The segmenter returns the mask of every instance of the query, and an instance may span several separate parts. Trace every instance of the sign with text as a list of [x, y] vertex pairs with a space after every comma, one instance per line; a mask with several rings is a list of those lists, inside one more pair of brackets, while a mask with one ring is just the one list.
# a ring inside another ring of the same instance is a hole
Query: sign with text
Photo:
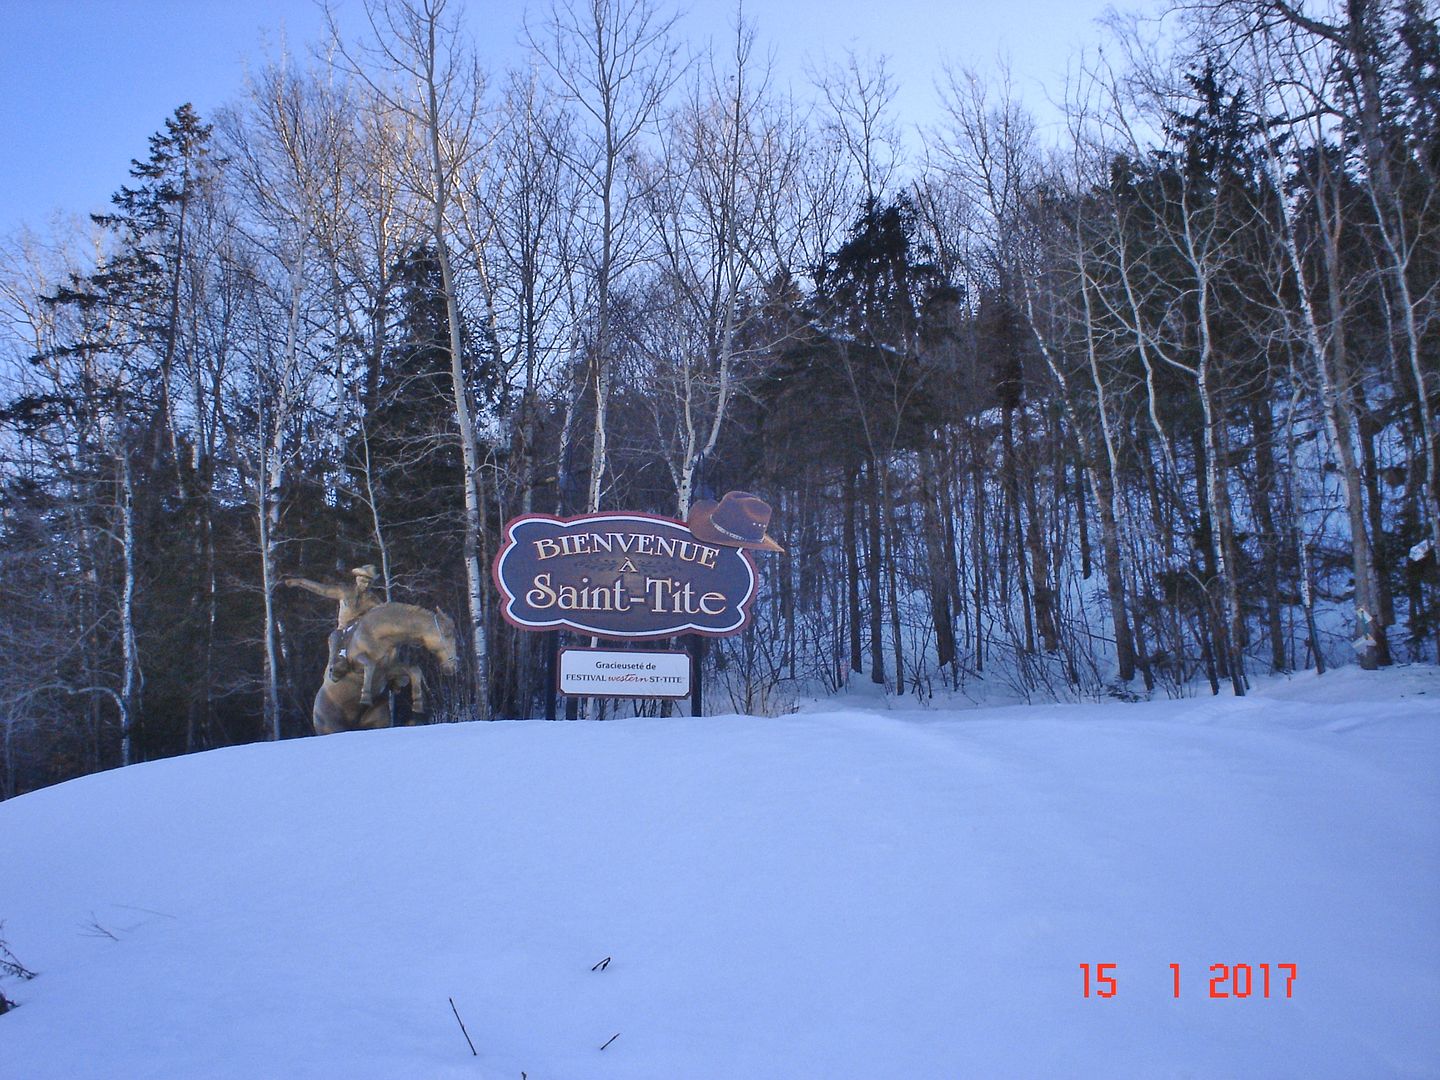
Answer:
[[686, 632], [718, 637], [740, 632], [749, 621], [756, 583], [755, 567], [746, 550], [701, 541], [680, 521], [638, 513], [599, 513], [566, 518], [529, 514], [506, 523], [503, 545], [493, 565], [493, 577], [505, 600], [502, 613], [510, 623], [528, 631], [566, 628], [603, 637], [637, 639], [663, 638]]
[[688, 653], [656, 650], [628, 651], [589, 649], [562, 649], [559, 654], [559, 693], [575, 696], [647, 697], [685, 698], [691, 694], [691, 659]]

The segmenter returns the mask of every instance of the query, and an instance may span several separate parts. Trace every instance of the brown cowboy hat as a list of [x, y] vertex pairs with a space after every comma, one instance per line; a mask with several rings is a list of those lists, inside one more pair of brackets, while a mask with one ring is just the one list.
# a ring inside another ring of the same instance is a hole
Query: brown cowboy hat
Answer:
[[732, 491], [725, 494], [719, 503], [709, 500], [698, 501], [692, 506], [687, 523], [692, 533], [699, 539], [724, 546], [782, 553], [785, 549], [766, 534], [772, 511], [770, 506], [757, 496], [744, 491]]
[[353, 576], [359, 577], [363, 576], [373, 579], [377, 578], [379, 575], [378, 569], [372, 564], [367, 564], [354, 568], [350, 571]]

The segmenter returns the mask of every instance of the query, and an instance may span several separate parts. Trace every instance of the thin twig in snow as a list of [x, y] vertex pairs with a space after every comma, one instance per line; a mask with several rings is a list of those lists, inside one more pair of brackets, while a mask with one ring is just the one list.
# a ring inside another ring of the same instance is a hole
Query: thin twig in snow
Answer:
[[452, 997], [448, 999], [452, 1007], [454, 1013], [469, 1046], [472, 1052], [472, 1056], [479, 1056], [459, 1014]]

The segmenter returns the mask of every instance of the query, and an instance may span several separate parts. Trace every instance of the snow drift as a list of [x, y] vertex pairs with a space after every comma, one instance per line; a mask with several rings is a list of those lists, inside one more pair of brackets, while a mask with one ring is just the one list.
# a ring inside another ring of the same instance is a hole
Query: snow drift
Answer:
[[[238, 1077], [702, 1080], [706, 1078], [1177, 1077], [1440, 1076], [1440, 669], [1416, 667], [1373, 674], [1350, 670], [1271, 681], [1253, 696], [1144, 704], [905, 710], [827, 704], [794, 716], [472, 724], [372, 732], [235, 748], [95, 775], [0, 804], [0, 916], [11, 949], [39, 978], [0, 985], [20, 1006], [0, 1018], [0, 1075], [10, 1078]], [[1116, 991], [1100, 997], [1099, 963]]]

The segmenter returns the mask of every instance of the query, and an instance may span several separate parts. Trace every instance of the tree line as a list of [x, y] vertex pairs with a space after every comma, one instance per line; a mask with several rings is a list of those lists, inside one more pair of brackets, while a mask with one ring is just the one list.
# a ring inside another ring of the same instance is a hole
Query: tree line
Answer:
[[165, 120], [105, 213], [69, 235], [11, 237], [0, 256], [6, 356], [0, 403], [0, 632], [9, 660], [0, 676], [0, 797], [119, 763], [304, 732], [334, 613], [279, 584], [289, 574], [337, 578], [373, 562], [388, 598], [442, 606], [462, 630], [462, 672], [431, 695], [439, 719], [535, 716], [545, 675], [541, 641], [500, 621], [489, 568], [503, 523], [517, 514], [639, 510], [684, 517], [692, 501], [738, 488], [764, 493], [785, 554], [763, 558], [755, 624], [707, 653], [713, 707], [772, 712], [860, 679], [921, 698], [987, 681], [1017, 695], [1245, 693], [1253, 675], [1436, 657], [1440, 499], [1440, 34], [1425, 0], [1188, 0], [1158, 21], [1111, 19], [1103, 49], [1076, 62], [1053, 130], [1040, 128], [1005, 79], [947, 67], [938, 122], [911, 133], [894, 110], [896, 82], [884, 59], [854, 53], [816, 67], [806, 96], [781, 90], [752, 25], [698, 53], [684, 44], [679, 21], [647, 0], [561, 0], [526, 16], [527, 62], [506, 74], [480, 68], [453, 1], [375, 0], [362, 41], [333, 37], [307, 61], [284, 55], [256, 71], [242, 97], [207, 118], [184, 104]]

